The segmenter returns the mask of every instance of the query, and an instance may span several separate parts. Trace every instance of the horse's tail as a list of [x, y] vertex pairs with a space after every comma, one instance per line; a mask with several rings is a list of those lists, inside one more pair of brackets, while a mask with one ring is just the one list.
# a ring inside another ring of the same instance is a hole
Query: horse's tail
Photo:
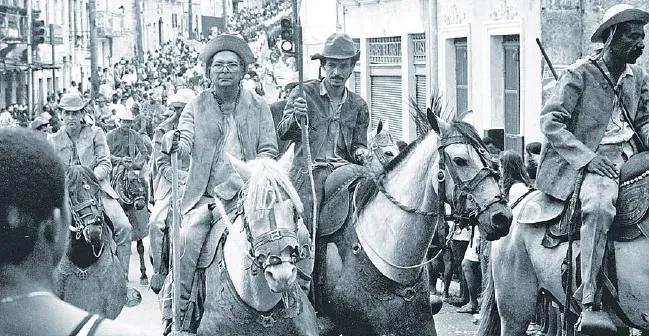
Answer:
[[491, 263], [489, 263], [488, 270], [486, 276], [488, 277], [487, 285], [482, 295], [482, 305], [480, 313], [480, 324], [476, 336], [496, 336], [501, 334], [500, 314], [499, 314], [495, 296], [495, 289]]

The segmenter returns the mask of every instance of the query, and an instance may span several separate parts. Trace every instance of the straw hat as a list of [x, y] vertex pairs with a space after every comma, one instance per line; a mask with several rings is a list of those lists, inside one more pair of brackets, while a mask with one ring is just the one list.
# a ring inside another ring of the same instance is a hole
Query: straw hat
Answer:
[[590, 41], [595, 43], [599, 42], [603, 43], [607, 37], [602, 35], [607, 29], [624, 22], [635, 21], [639, 21], [645, 24], [649, 23], [649, 12], [639, 9], [627, 4], [619, 4], [613, 6], [606, 11], [602, 23], [593, 34]]
[[115, 117], [121, 120], [128, 120], [132, 121], [134, 118], [133, 113], [129, 110], [118, 105], [118, 107], [116, 111]]
[[179, 89], [176, 93], [169, 98], [167, 102], [167, 106], [170, 107], [181, 105], [186, 105], [196, 97], [196, 95], [193, 90], [185, 88], [181, 89]]

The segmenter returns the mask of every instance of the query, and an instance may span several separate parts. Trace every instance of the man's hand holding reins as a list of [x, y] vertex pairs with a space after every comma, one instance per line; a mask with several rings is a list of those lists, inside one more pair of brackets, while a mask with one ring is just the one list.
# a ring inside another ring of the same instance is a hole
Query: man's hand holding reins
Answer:
[[613, 179], [617, 179], [619, 176], [619, 171], [615, 164], [610, 161], [607, 157], [601, 155], [597, 155], [586, 167], [586, 171], [593, 173]]

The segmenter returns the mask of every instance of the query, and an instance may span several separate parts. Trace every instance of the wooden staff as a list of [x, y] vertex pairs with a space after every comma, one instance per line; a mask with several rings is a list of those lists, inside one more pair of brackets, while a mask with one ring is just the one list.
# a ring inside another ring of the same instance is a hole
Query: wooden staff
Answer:
[[552, 73], [556, 81], [557, 79], [558, 81], [558, 76], [553, 66], [551, 61], [544, 48], [539, 38], [536, 38], [536, 42], [540, 49], [542, 54]]

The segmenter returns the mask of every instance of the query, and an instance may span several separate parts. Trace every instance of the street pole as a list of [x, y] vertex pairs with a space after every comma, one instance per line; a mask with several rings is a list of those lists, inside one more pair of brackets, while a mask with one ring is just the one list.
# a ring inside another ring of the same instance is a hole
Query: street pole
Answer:
[[96, 0], [88, 0], [89, 12], [90, 44], [91, 82], [91, 100], [94, 101], [99, 91], [99, 74], [97, 70], [97, 43], [96, 20]]
[[189, 5], [188, 11], [189, 19], [188, 23], [189, 35], [189, 40], [193, 40], [193, 15], [192, 6], [193, 8], [192, 0], [188, 0], [188, 7]]
[[51, 52], [52, 60], [52, 77], [53, 91], [55, 94], [57, 90], [56, 71], [56, 62], [55, 53], [56, 45], [54, 42], [54, 33], [55, 27], [54, 29], [55, 24], [51, 24], [49, 25], [50, 33]]
[[142, 18], [142, 0], [134, 0], [134, 15], [136, 35], [136, 45], [135, 49], [136, 65], [136, 71], [139, 71], [140, 63], [142, 62], [143, 46]]
[[27, 101], [29, 119], [32, 120], [33, 114], [33, 93], [34, 89], [33, 84], [34, 80], [33, 73], [33, 62], [32, 55], [33, 51], [32, 44], [32, 24], [33, 18], [32, 5], [31, 0], [25, 0], [25, 3], [27, 11], [27, 59], [28, 69], [27, 78], [28, 84]]

